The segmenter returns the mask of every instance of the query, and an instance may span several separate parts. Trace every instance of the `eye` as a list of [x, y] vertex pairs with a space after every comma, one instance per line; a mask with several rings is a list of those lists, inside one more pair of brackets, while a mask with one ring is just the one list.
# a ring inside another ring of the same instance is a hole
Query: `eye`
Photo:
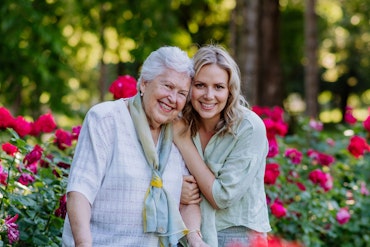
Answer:
[[188, 94], [188, 93], [184, 91], [179, 92], [180, 95], [185, 97], [186, 98]]
[[197, 88], [203, 88], [204, 86], [204, 84], [202, 83], [196, 83], [193, 85]]
[[225, 88], [224, 85], [216, 85], [216, 89], [224, 89]]

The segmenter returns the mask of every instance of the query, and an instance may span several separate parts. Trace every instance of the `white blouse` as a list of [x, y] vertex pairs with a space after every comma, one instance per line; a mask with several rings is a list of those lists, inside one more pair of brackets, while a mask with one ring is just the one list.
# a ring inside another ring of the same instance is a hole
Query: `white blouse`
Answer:
[[[67, 192], [76, 191], [86, 196], [92, 206], [91, 228], [93, 241], [93, 246], [158, 246], [158, 237], [154, 234], [144, 233], [142, 212], [145, 194], [149, 186], [151, 178], [151, 169], [147, 163], [136, 133], [134, 125], [124, 100], [119, 100], [101, 103], [91, 108], [87, 114], [82, 127], [72, 164], [68, 180]], [[173, 197], [179, 205], [182, 182], [182, 176], [186, 171], [185, 165], [180, 153], [173, 143], [168, 163], [163, 174], [163, 186]], [[73, 237], [71, 232], [70, 223], [67, 214], [63, 231], [63, 246], [69, 247], [74, 245]]]

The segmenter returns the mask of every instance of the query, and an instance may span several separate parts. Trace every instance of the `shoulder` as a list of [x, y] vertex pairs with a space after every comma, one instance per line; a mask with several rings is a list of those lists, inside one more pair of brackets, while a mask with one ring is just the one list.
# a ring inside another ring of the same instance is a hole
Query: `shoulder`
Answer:
[[256, 113], [251, 110], [247, 108], [245, 108], [241, 119], [238, 125], [237, 124], [236, 132], [239, 133], [247, 132], [251, 131], [256, 134], [266, 135], [266, 129], [265, 125], [263, 121]]
[[119, 100], [102, 102], [95, 105], [90, 108], [86, 115], [86, 118], [91, 119], [102, 120], [106, 118], [113, 118], [117, 116], [121, 113], [126, 109], [127, 109], [124, 100], [120, 99]]

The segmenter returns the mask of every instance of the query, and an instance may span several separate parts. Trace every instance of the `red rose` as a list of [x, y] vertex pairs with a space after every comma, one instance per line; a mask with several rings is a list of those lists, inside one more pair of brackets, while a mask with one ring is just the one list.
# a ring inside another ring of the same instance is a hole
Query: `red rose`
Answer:
[[365, 129], [366, 130], [369, 132], [370, 132], [370, 114], [363, 123], [363, 126]]
[[353, 136], [350, 140], [350, 142], [347, 148], [352, 155], [357, 158], [363, 155], [366, 151], [370, 151], [370, 147], [367, 143], [365, 139], [359, 136]]
[[271, 164], [267, 164], [266, 167], [264, 178], [264, 183], [270, 185], [276, 184], [275, 183], [280, 173], [279, 166], [278, 164], [274, 163], [269, 163]]
[[329, 166], [333, 163], [334, 163], [335, 160], [333, 156], [323, 153], [319, 153], [318, 156], [318, 160], [319, 164], [323, 165], [324, 166]]
[[329, 191], [333, 186], [333, 180], [331, 175], [320, 170], [321, 169], [317, 169], [312, 171], [309, 173], [309, 178], [312, 183], [317, 184], [325, 190], [323, 191]]
[[9, 111], [9, 110], [4, 107], [0, 107], [0, 128], [3, 128], [12, 127], [14, 119], [14, 118]]
[[39, 161], [41, 159], [43, 150], [39, 145], [36, 145], [33, 149], [32, 151], [25, 155], [23, 162], [27, 164], [32, 164]]
[[79, 136], [81, 129], [81, 125], [77, 126], [75, 126], [73, 127], [71, 133], [72, 131], [72, 138], [73, 140], [77, 140]]
[[31, 133], [32, 128], [32, 124], [24, 119], [22, 116], [18, 116], [18, 117], [14, 119], [13, 124], [13, 128], [18, 134], [21, 138]]
[[11, 156], [15, 156], [14, 155], [18, 150], [17, 146], [13, 145], [12, 144], [7, 142], [7, 143], [2, 144], [2, 148], [4, 151], [5, 152], [9, 155]]
[[67, 210], [66, 205], [66, 196], [64, 193], [64, 195], [60, 197], [59, 202], [59, 207], [55, 212], [55, 214], [56, 216], [64, 219], [66, 215]]
[[22, 173], [18, 180], [18, 182], [26, 186], [29, 184], [34, 182], [35, 181], [35, 177], [27, 173]]
[[55, 142], [57, 145], [59, 149], [63, 150], [72, 145], [72, 141], [73, 137], [72, 134], [62, 129], [58, 129], [55, 133], [55, 138], [56, 136]]
[[135, 95], [137, 92], [137, 84], [136, 80], [132, 76], [126, 75], [122, 76], [119, 76], [111, 85], [109, 89], [109, 90], [113, 95], [114, 99], [125, 98], [131, 97]]
[[42, 115], [33, 123], [32, 128], [32, 135], [36, 136], [42, 132], [45, 133], [49, 133], [53, 131], [57, 126], [53, 117], [50, 113], [49, 113]]
[[270, 158], [274, 157], [279, 153], [279, 149], [278, 144], [275, 137], [271, 138], [268, 139], [269, 147], [269, 151], [267, 157]]

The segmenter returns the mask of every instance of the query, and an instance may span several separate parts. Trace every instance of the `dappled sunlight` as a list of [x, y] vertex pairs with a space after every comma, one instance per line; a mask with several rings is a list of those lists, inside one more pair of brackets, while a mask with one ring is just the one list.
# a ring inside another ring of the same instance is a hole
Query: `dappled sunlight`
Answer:
[[284, 102], [284, 107], [290, 114], [295, 115], [303, 113], [306, 109], [306, 104], [303, 100], [300, 94], [296, 93], [293, 93], [289, 95]]
[[328, 110], [324, 110], [320, 112], [319, 116], [319, 120], [324, 123], [337, 123], [341, 121], [342, 119], [342, 114], [340, 110], [340, 109], [335, 108], [337, 109]]
[[327, 22], [331, 23], [335, 23], [342, 19], [343, 17], [343, 12], [341, 8], [340, 3], [337, 2], [339, 1], [333, 0], [326, 0], [324, 1], [318, 1], [316, 10], [318, 14], [319, 15], [326, 19]]

